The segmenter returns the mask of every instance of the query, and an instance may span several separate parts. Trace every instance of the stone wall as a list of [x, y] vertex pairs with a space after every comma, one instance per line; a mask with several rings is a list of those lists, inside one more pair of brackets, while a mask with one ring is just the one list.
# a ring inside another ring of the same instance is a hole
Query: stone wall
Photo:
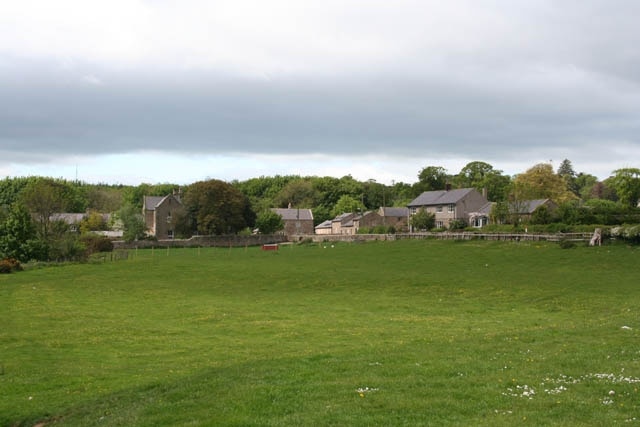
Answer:
[[252, 235], [248, 236], [230, 235], [221, 235], [219, 236], [194, 236], [189, 239], [150, 240], [143, 240], [131, 242], [117, 241], [114, 242], [114, 249], [127, 249], [161, 247], [233, 247], [256, 246], [264, 244], [282, 243], [287, 241], [287, 237], [283, 235]]

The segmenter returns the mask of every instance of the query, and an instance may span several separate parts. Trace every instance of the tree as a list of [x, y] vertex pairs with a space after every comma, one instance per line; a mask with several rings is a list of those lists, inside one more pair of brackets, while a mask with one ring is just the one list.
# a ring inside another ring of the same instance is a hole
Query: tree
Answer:
[[615, 175], [608, 180], [614, 188], [618, 196], [621, 203], [630, 207], [636, 207], [640, 198], [640, 169], [636, 168], [623, 168], [612, 171]]
[[223, 181], [217, 180], [195, 182], [186, 188], [183, 203], [189, 216], [195, 220], [195, 227], [198, 233], [206, 235], [236, 233], [248, 227], [253, 227], [255, 220], [255, 214], [251, 209], [250, 203], [247, 197], [235, 187]]
[[39, 231], [40, 238], [46, 241], [48, 237], [51, 218], [54, 213], [58, 213], [65, 212], [68, 200], [65, 199], [64, 188], [61, 183], [47, 178], [42, 178], [29, 183], [21, 193], [21, 200], [23, 204], [37, 219], [39, 226]]
[[463, 188], [474, 188], [480, 192], [486, 190], [488, 200], [495, 201], [505, 200], [507, 195], [507, 189], [510, 184], [510, 177], [502, 175], [502, 171], [494, 169], [490, 164], [479, 161], [475, 161], [469, 163], [462, 168], [459, 174], [455, 176], [455, 182], [458, 187]]
[[351, 213], [360, 212], [364, 211], [364, 207], [363, 203], [359, 200], [351, 196], [347, 195], [343, 195], [338, 201], [334, 207], [332, 212], [334, 217], [343, 213]]
[[86, 233], [91, 231], [106, 230], [107, 228], [106, 222], [104, 219], [103, 215], [93, 209], [80, 223], [80, 229], [82, 233]]
[[578, 198], [568, 189], [567, 184], [563, 178], [555, 173], [551, 165], [546, 163], [542, 163], [533, 166], [524, 173], [516, 176], [514, 183], [514, 196], [516, 200], [550, 199], [559, 204]]
[[574, 194], [579, 197], [580, 195], [580, 188], [577, 181], [577, 175], [573, 168], [570, 160], [564, 159], [558, 168], [557, 173], [566, 183], [568, 189]]
[[319, 195], [317, 191], [309, 180], [301, 179], [297, 179], [291, 181], [285, 185], [275, 198], [276, 207], [285, 208], [289, 206], [297, 208], [310, 208], [316, 205]]
[[146, 234], [146, 225], [143, 217], [140, 211], [132, 204], [125, 204], [117, 213], [118, 218], [122, 221], [123, 233], [123, 239], [127, 242], [143, 239]]
[[37, 238], [36, 228], [33, 223], [30, 215], [26, 208], [19, 204], [14, 204], [8, 214], [4, 221], [0, 223], [0, 259], [7, 258], [13, 258], [22, 262], [26, 262], [32, 259], [46, 259], [46, 248], [41, 240]]
[[424, 209], [419, 209], [415, 214], [411, 216], [410, 221], [412, 228], [419, 231], [424, 230], [429, 230], [435, 227], [435, 214], [429, 212]]
[[271, 234], [284, 228], [284, 224], [281, 216], [275, 212], [270, 210], [266, 210], [257, 215], [256, 221], [256, 226], [260, 233], [267, 234]]
[[447, 185], [448, 175], [446, 169], [442, 167], [438, 166], [427, 166], [420, 171], [418, 175], [420, 192], [426, 191], [441, 190], [445, 189], [446, 183]]

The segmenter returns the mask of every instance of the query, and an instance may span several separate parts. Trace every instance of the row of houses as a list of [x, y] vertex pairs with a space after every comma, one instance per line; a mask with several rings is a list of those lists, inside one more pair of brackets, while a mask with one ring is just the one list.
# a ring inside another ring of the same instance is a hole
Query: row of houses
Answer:
[[[392, 227], [399, 232], [412, 231], [410, 217], [422, 209], [434, 215], [436, 228], [448, 228], [452, 222], [460, 220], [474, 227], [480, 228], [489, 224], [490, 216], [494, 203], [488, 201], [486, 195], [473, 188], [465, 188], [423, 192], [405, 207], [381, 207], [377, 210], [360, 213], [344, 213], [315, 226], [312, 209], [284, 208], [271, 209], [282, 217], [284, 225], [283, 232], [288, 235], [321, 234], [331, 234], [354, 235], [362, 228], [371, 228], [379, 226]], [[145, 196], [143, 203], [143, 214], [149, 234], [160, 239], [170, 239], [174, 237], [175, 218], [184, 212], [179, 192], [163, 197]], [[523, 218], [528, 217], [537, 209], [544, 205], [551, 211], [557, 206], [549, 199], [521, 201], [513, 210]]]
[[[314, 227], [313, 215], [311, 209], [272, 209], [282, 217], [285, 225], [284, 232], [289, 235], [300, 234], [327, 234], [355, 235], [362, 228], [372, 228], [380, 226], [393, 227], [397, 232], [418, 231], [412, 229], [410, 218], [420, 210], [424, 210], [434, 215], [436, 228], [448, 228], [452, 222], [461, 220], [473, 227], [481, 228], [489, 224], [491, 213], [495, 203], [488, 201], [485, 194], [479, 192], [473, 188], [459, 189], [423, 192], [405, 207], [381, 207], [375, 211], [369, 211], [362, 213], [343, 213]], [[521, 201], [511, 207], [512, 214], [517, 216], [522, 220], [529, 219], [535, 210], [543, 206], [552, 211], [557, 207], [550, 199], [533, 200]]]

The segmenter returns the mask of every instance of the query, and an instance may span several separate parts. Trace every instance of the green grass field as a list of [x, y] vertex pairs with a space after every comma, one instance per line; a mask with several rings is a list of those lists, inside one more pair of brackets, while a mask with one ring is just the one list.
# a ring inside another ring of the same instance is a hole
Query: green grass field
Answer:
[[453, 425], [464, 426], [563, 425], [640, 425], [640, 269], [640, 248], [618, 245], [564, 250], [549, 243], [404, 241], [354, 244], [291, 246], [270, 253], [257, 248], [144, 250], [130, 252], [129, 260], [36, 269], [0, 277], [0, 426], [64, 425], [77, 426], [292, 426]]

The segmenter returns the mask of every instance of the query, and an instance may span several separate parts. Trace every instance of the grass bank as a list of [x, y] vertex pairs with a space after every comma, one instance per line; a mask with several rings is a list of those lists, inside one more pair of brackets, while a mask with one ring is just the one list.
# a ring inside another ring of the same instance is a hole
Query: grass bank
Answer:
[[301, 425], [601, 425], [640, 423], [640, 350], [637, 308], [640, 298], [637, 248], [620, 245], [562, 250], [556, 244], [540, 243], [405, 241], [282, 247], [278, 252], [264, 252], [256, 248], [141, 250], [122, 261], [48, 268], [1, 276], [0, 426], [37, 424], [82, 426], [233, 425], [278, 426]]

